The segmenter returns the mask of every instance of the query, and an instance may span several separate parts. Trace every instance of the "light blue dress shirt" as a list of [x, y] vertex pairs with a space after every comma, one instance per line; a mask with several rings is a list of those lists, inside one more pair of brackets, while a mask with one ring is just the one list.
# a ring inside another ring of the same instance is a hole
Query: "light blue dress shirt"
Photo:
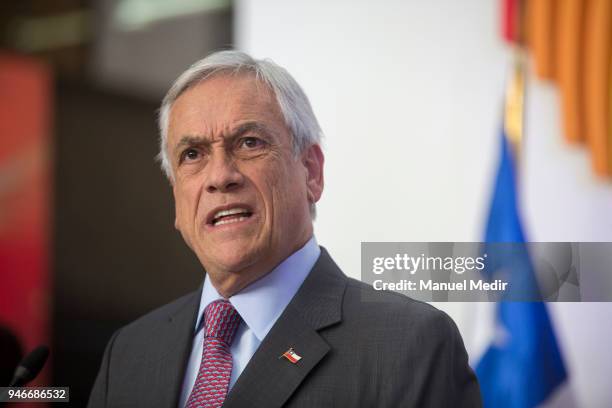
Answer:
[[[242, 318], [231, 346], [231, 350], [233, 363], [229, 386], [230, 390], [263, 340], [294, 296], [316, 262], [321, 253], [314, 236], [303, 247], [291, 255], [270, 272], [228, 299]], [[198, 374], [203, 350], [204, 333], [202, 319], [204, 310], [209, 303], [222, 298], [212, 284], [206, 274], [202, 292], [192, 349], [183, 381], [179, 407], [184, 407], [190, 394]]]

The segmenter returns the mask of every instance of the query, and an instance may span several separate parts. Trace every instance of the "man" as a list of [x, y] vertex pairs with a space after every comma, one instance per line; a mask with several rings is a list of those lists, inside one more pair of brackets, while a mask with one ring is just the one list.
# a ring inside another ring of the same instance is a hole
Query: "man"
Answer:
[[176, 208], [175, 225], [207, 271], [201, 289], [149, 314], [115, 333], [108, 345], [90, 399], [89, 407], [218, 407], [418, 407], [480, 407], [479, 389], [457, 328], [448, 316], [428, 305], [391, 293], [381, 293], [344, 275], [313, 236], [312, 218], [323, 189], [323, 154], [319, 145], [321, 131], [304, 92], [285, 70], [271, 62], [255, 60], [240, 51], [218, 52], [196, 63], [178, 78], [164, 99], [160, 113], [161, 163], [172, 185]]

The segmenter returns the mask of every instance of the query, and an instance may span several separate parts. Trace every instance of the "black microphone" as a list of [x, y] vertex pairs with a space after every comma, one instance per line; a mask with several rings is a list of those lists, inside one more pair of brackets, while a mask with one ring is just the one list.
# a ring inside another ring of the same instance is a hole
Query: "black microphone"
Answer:
[[8, 387], [18, 387], [24, 385], [35, 378], [44, 366], [49, 354], [49, 347], [42, 345], [39, 346], [26, 356], [19, 364], [15, 370], [12, 381]]

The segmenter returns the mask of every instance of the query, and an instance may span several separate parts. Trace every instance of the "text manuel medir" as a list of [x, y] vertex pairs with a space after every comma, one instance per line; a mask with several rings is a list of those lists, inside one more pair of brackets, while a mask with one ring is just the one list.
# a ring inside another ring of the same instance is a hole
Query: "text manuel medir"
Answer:
[[507, 287], [508, 283], [501, 280], [496, 280], [492, 282], [488, 282], [481, 280], [464, 280], [460, 282], [436, 282], [432, 280], [423, 280], [418, 282], [407, 280], [401, 280], [397, 282], [385, 282], [381, 280], [375, 280], [372, 285], [375, 290], [410, 291], [465, 291], [469, 290], [474, 291], [505, 291]]

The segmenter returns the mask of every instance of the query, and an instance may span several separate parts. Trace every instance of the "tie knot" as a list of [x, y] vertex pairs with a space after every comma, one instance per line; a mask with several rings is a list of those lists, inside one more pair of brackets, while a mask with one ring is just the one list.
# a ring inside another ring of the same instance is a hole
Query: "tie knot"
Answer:
[[205, 337], [210, 337], [218, 339], [230, 345], [231, 345], [234, 335], [241, 319], [238, 313], [228, 300], [218, 300], [209, 304], [205, 309]]

